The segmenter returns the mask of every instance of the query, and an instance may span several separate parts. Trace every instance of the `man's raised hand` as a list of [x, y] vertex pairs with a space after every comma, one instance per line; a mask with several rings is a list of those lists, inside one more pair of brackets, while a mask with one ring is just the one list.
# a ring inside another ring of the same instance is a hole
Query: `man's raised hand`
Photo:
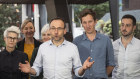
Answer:
[[91, 57], [88, 57], [85, 61], [83, 65], [83, 69], [86, 70], [86, 69], [91, 68], [94, 63], [94, 61], [90, 62]]

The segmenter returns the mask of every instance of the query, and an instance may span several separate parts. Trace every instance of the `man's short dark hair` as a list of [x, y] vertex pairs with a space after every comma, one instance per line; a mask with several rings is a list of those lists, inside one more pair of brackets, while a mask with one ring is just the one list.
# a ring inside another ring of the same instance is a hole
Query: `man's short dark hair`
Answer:
[[95, 21], [96, 19], [96, 15], [95, 11], [94, 11], [91, 9], [84, 9], [80, 14], [79, 19], [80, 17], [80, 19], [82, 23], [82, 18], [88, 15], [88, 14], [92, 16]]
[[52, 21], [49, 22], [49, 26], [53, 20], [59, 20], [63, 21], [64, 25], [64, 29], [66, 27], [65, 22], [66, 21], [62, 18], [60, 17], [56, 17], [50, 20]]
[[136, 19], [133, 15], [127, 14], [123, 16], [121, 20], [127, 18], [131, 19], [133, 22], [133, 26], [136, 25]]

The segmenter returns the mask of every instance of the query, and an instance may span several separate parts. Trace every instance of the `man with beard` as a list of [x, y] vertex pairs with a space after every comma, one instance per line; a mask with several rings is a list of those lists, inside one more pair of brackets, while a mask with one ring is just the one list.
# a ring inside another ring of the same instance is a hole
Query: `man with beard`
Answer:
[[133, 35], [135, 28], [136, 30], [136, 20], [134, 16], [127, 14], [128, 15], [124, 15], [121, 20], [121, 24], [120, 29], [122, 36], [117, 40], [113, 42], [114, 51], [115, 61], [116, 66], [115, 67], [112, 74], [112, 78], [115, 79], [139, 79], [140, 77], [140, 45], [139, 47], [140, 43], [140, 40], [134, 37], [134, 33]]
[[31, 68], [29, 62], [26, 61], [26, 64], [24, 64], [20, 63], [19, 65], [20, 67], [19, 68], [22, 72], [29, 73], [33, 75], [37, 75], [37, 77], [43, 68], [43, 74], [44, 78], [42, 79], [72, 79], [72, 70], [74, 70], [75, 74], [76, 75], [80, 77], [81, 75], [82, 77], [86, 69], [90, 68], [94, 62], [95, 61], [90, 62], [88, 61], [92, 58], [88, 57], [86, 60], [83, 65], [82, 67], [81, 62], [79, 57], [79, 53], [77, 48], [74, 44], [69, 42], [64, 39], [64, 34], [66, 34], [66, 28], [64, 20], [60, 18], [55, 18], [51, 20], [50, 25], [50, 30], [51, 40], [48, 41], [42, 44], [39, 48], [37, 56], [34, 63], [32, 67]]

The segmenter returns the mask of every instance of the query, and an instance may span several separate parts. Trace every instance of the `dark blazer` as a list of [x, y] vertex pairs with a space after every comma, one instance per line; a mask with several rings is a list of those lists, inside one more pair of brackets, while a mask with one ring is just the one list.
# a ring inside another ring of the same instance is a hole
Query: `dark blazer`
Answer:
[[[17, 45], [16, 49], [20, 51], [24, 51], [24, 49], [25, 37], [24, 39], [18, 42]], [[34, 48], [41, 46], [39, 45], [42, 44], [39, 40], [38, 42], [34, 37], [34, 46], [35, 44]]]

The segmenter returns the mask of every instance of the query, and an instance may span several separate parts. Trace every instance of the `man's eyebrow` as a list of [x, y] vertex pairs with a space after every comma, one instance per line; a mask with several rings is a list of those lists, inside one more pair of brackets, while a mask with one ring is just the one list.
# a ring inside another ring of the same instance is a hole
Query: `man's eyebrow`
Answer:
[[52, 27], [56, 27], [54, 26], [49, 26]]

